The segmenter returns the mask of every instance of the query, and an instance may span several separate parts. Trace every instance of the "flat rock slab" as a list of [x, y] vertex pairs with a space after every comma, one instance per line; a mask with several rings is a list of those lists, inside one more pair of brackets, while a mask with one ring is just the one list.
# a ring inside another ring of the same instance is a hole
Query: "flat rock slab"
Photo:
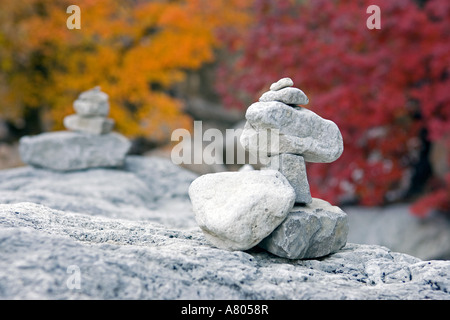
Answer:
[[278, 101], [286, 104], [293, 105], [306, 105], [309, 103], [309, 99], [303, 91], [297, 88], [290, 87], [286, 87], [275, 91], [271, 90], [266, 92], [260, 97], [259, 101], [262, 102]]
[[295, 192], [283, 175], [274, 170], [254, 170], [246, 172], [228, 172], [209, 174], [204, 175], [194, 180], [189, 189], [189, 193], [196, 219], [206, 238], [216, 247], [229, 250], [246, 250], [252, 248], [268, 235], [285, 219], [287, 214], [294, 204], [295, 198]]
[[[0, 299], [86, 299], [115, 300], [119, 299], [166, 300], [276, 300], [323, 300], [365, 300], [388, 299], [404, 300], [433, 299], [450, 300], [450, 261], [425, 261], [375, 245], [361, 245], [349, 243], [337, 253], [317, 260], [291, 260], [277, 257], [257, 248], [246, 252], [221, 250], [210, 246], [200, 229], [181, 230], [145, 221], [130, 221], [51, 209], [45, 206], [28, 203], [0, 205]], [[74, 272], [79, 272], [79, 287], [74, 287]]]
[[258, 102], [251, 105], [247, 110], [245, 116], [249, 125], [244, 127], [240, 140], [244, 148], [250, 152], [256, 153], [255, 149], [257, 150], [267, 148], [265, 145], [259, 146], [254, 143], [255, 137], [260, 131], [275, 130], [279, 135], [279, 146], [278, 150], [272, 147], [270, 151], [272, 154], [281, 153], [289, 153], [301, 155], [308, 162], [313, 162], [326, 163], [334, 161], [339, 158], [343, 151], [343, 141], [341, 133], [337, 125], [330, 120], [324, 119], [312, 111], [306, 108], [299, 107], [294, 108], [280, 102], [273, 101], [271, 102]]
[[111, 133], [102, 135], [65, 131], [59, 131], [40, 134], [35, 136], [27, 136], [20, 139], [19, 150], [23, 162], [30, 165], [60, 171], [68, 171], [102, 167], [119, 167], [124, 164], [125, 158], [132, 144], [123, 136], [117, 133]]
[[115, 120], [98, 116], [87, 117], [83, 117], [77, 114], [72, 115], [64, 117], [64, 126], [69, 130], [88, 133], [95, 134], [105, 134], [111, 132], [114, 126]]
[[278, 256], [293, 259], [306, 259], [322, 257], [336, 252], [346, 245], [349, 227], [347, 216], [338, 206], [332, 206], [327, 202], [321, 199], [313, 198], [312, 203], [308, 205], [294, 207], [280, 226], [270, 235], [261, 242], [259, 246]]

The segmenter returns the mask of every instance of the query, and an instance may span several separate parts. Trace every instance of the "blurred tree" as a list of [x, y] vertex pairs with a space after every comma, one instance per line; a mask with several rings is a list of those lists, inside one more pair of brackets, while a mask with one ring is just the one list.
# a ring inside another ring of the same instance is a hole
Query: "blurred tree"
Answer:
[[238, 32], [250, 19], [245, 9], [248, 5], [237, 0], [160, 0], [156, 1], [134, 0], [81, 0], [75, 2], [81, 9], [81, 30], [69, 30], [65, 24], [69, 15], [65, 9], [74, 2], [69, 0], [54, 1], [50, 0], [1, 0], [0, 8], [0, 115], [26, 129], [23, 133], [35, 133], [49, 129], [61, 129], [63, 116], [73, 113], [72, 104], [79, 93], [98, 85], [110, 96], [111, 115], [116, 121], [116, 129], [131, 137], [144, 136], [155, 141], [167, 141], [173, 129], [181, 127], [188, 128], [192, 125], [189, 117], [184, 114], [182, 102], [171, 94], [172, 86], [183, 79], [187, 70], [199, 68], [203, 63], [214, 60], [214, 50], [221, 45], [216, 36], [216, 32]]
[[[450, 2], [446, 0], [429, 0], [421, 8], [412, 0], [305, 1], [283, 0], [277, 1], [257, 0], [255, 4], [255, 23], [244, 42], [242, 57], [223, 66], [219, 73], [218, 89], [228, 107], [243, 107], [256, 100], [269, 84], [283, 77], [291, 77], [296, 85], [305, 91], [311, 100], [308, 108], [337, 123], [344, 137], [345, 149], [342, 157], [332, 164], [308, 164], [308, 175], [313, 195], [337, 202], [342, 201], [346, 194], [354, 195], [359, 203], [366, 205], [376, 205], [399, 199], [398, 192], [408, 174], [413, 175], [422, 148], [426, 157], [426, 144], [450, 136]], [[414, 207], [416, 213], [422, 213], [432, 207], [450, 210], [450, 175], [445, 179], [438, 177], [441, 186], [425, 201]], [[381, 30], [369, 30], [366, 26], [367, 15], [366, 8], [370, 5], [378, 5], [381, 9]], [[426, 169], [420, 182], [423, 186], [431, 171]]]

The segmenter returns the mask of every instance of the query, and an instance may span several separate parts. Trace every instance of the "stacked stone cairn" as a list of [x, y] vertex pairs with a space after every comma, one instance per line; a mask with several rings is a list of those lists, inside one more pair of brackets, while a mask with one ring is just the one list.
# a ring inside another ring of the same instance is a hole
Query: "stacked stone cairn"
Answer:
[[[340, 208], [320, 199], [311, 197], [306, 171], [305, 162], [329, 163], [339, 158], [343, 151], [343, 140], [339, 129], [334, 122], [322, 118], [303, 106], [309, 103], [309, 99], [300, 89], [292, 87], [294, 82], [289, 78], [283, 78], [270, 86], [270, 90], [262, 95], [259, 100], [248, 108], [246, 114], [247, 121], [240, 139], [241, 143], [247, 151], [263, 160], [266, 166], [259, 170], [243, 170], [236, 172], [225, 172], [202, 175], [191, 183], [189, 193], [197, 223], [210, 243], [219, 248], [229, 250], [247, 250], [257, 246], [281, 257], [292, 259], [306, 259], [322, 257], [336, 252], [346, 245], [348, 230], [347, 215]], [[268, 131], [276, 134], [277, 144], [267, 143]]]
[[64, 125], [69, 130], [95, 134], [105, 134], [112, 131], [114, 124], [114, 120], [107, 118], [109, 111], [108, 95], [100, 90], [99, 86], [80, 94], [78, 98], [73, 104], [76, 114], [67, 116], [64, 119]]
[[121, 167], [132, 144], [123, 135], [113, 132], [114, 120], [107, 118], [109, 111], [108, 95], [100, 90], [99, 86], [80, 94], [73, 104], [76, 114], [64, 117], [64, 125], [69, 131], [50, 132], [21, 138], [19, 145], [19, 151], [23, 162], [32, 166], [59, 171], [69, 171], [103, 167]]

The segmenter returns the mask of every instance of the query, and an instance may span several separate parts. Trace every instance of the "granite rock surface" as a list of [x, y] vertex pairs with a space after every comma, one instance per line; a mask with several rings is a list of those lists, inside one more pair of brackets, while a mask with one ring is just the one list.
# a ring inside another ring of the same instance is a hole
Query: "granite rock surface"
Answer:
[[422, 261], [409, 255], [393, 252], [385, 247], [373, 245], [361, 245], [349, 243], [337, 253], [320, 259], [306, 260], [291, 260], [278, 257], [257, 248], [246, 252], [221, 250], [211, 246], [199, 229], [182, 230], [144, 221], [132, 221], [57, 210], [31, 203], [0, 204], [0, 298], [5, 299], [238, 299], [246, 300], [271, 299], [396, 299], [400, 300], [435, 299], [450, 300], [450, 261]]

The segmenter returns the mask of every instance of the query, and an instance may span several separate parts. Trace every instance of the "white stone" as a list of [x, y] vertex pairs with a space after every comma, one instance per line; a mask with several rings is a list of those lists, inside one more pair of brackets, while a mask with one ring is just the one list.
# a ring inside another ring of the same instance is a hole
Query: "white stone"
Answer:
[[111, 132], [113, 128], [115, 123], [113, 119], [96, 116], [90, 117], [83, 117], [76, 114], [73, 115], [69, 115], [64, 118], [64, 126], [69, 130], [88, 133], [95, 134], [105, 134]]
[[[260, 135], [260, 131], [258, 131], [247, 121], [241, 134], [240, 139], [240, 145], [254, 157], [258, 162], [264, 166], [270, 165], [270, 155], [275, 154], [279, 154], [283, 147], [279, 143], [274, 145], [276, 148], [272, 148], [273, 144], [269, 143], [267, 137], [272, 133], [268, 130], [264, 130], [265, 135]], [[280, 142], [279, 136], [273, 131], [274, 135], [278, 136], [278, 142]]]
[[303, 156], [305, 161], [310, 162], [326, 163], [334, 161], [339, 158], [343, 151], [343, 140], [339, 129], [335, 123], [329, 120], [322, 118], [312, 111], [306, 108], [298, 107], [294, 108], [280, 102], [273, 101], [271, 102], [258, 102], [251, 105], [247, 110], [245, 116], [249, 125], [245, 126], [241, 136], [240, 141], [244, 148], [250, 152], [266, 151], [267, 146], [255, 144], [258, 135], [263, 131], [276, 129], [279, 133], [279, 144], [277, 148], [271, 146], [270, 154], [290, 153]]
[[109, 112], [109, 108], [108, 95], [100, 90], [100, 87], [96, 87], [92, 89], [81, 93], [76, 101], [75, 99], [73, 106], [77, 114], [85, 117], [98, 116], [106, 117]]
[[286, 87], [292, 87], [294, 83], [293, 82], [291, 78], [285, 77], [287, 78], [283, 78], [274, 83], [270, 86], [270, 90], [275, 91], [282, 89]]
[[75, 100], [73, 104], [75, 110], [77, 114], [86, 117], [100, 116], [105, 117], [108, 115], [109, 111], [109, 105], [103, 103], [101, 104], [93, 103], [89, 101], [79, 100]]
[[336, 206], [332, 206], [327, 202], [321, 199], [313, 198], [312, 203], [308, 205], [294, 207], [280, 226], [269, 236], [262, 241], [259, 246], [278, 256], [293, 259], [306, 259], [322, 257], [338, 251], [346, 245], [349, 227], [346, 213]]
[[270, 163], [269, 168], [276, 170], [283, 174], [294, 189], [296, 194], [296, 198], [295, 202], [298, 203], [309, 204], [312, 200], [309, 187], [306, 170], [305, 162], [302, 156], [291, 154], [281, 154], [270, 157]]
[[276, 91], [271, 90], [266, 92], [260, 97], [259, 101], [262, 102], [278, 101], [290, 105], [306, 105], [309, 103], [309, 99], [303, 91], [297, 88], [290, 87], [286, 87]]
[[194, 180], [189, 189], [189, 194], [197, 222], [204, 233], [206, 239], [216, 247], [228, 250], [246, 250], [252, 248], [268, 235], [285, 219], [287, 214], [294, 204], [295, 198], [295, 192], [283, 175], [274, 170], [255, 170], [246, 172], [224, 172], [204, 175]]

